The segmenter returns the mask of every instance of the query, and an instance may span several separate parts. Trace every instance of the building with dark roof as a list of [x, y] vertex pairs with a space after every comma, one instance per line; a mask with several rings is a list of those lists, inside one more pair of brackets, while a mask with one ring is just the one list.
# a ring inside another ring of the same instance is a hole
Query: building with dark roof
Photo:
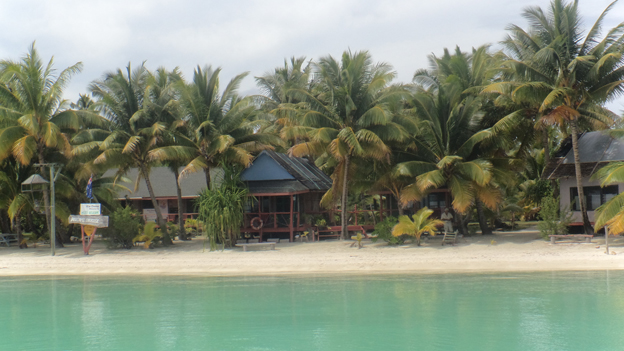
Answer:
[[[244, 224], [240, 231], [246, 236], [260, 239], [275, 238], [293, 240], [296, 233], [315, 230], [318, 237], [335, 237], [340, 230], [339, 221], [340, 209], [322, 209], [319, 204], [323, 196], [332, 186], [332, 179], [307, 159], [294, 157], [272, 151], [266, 150], [256, 157], [250, 166], [241, 172], [241, 179], [248, 187], [254, 198], [246, 210]], [[399, 213], [396, 201], [389, 193], [375, 192], [372, 204], [364, 205], [364, 209], [355, 205], [349, 211], [349, 231], [360, 231], [373, 229], [374, 224], [387, 216], [395, 216]], [[150, 178], [161, 212], [168, 221], [178, 222], [178, 206], [174, 173], [168, 167], [155, 167], [151, 169]], [[199, 194], [206, 186], [206, 178], [204, 172], [197, 172], [180, 179], [182, 194], [182, 210], [184, 219], [197, 217], [194, 202]], [[155, 211], [144, 181], [141, 178], [136, 191], [121, 191], [117, 197], [142, 212], [145, 219], [155, 221]], [[133, 189], [138, 176], [137, 169], [131, 169], [125, 176], [131, 180], [131, 184], [125, 184], [128, 188]], [[223, 175], [222, 170], [212, 169], [211, 174], [212, 184], [219, 184]], [[317, 226], [317, 221], [325, 219], [326, 225]], [[104, 176], [114, 176], [115, 170], [110, 170]]]
[[[256, 157], [251, 165], [241, 173], [241, 178], [247, 185], [255, 199], [246, 210], [243, 232], [266, 237], [276, 237], [292, 240], [295, 232], [307, 230], [307, 225], [302, 219], [303, 214], [320, 214], [322, 211], [319, 204], [322, 197], [332, 186], [332, 180], [310, 161], [304, 158], [291, 157], [272, 151], [264, 151]], [[177, 221], [178, 213], [177, 190], [175, 185], [176, 177], [168, 167], [153, 167], [150, 173], [150, 180], [163, 216], [170, 221]], [[155, 220], [154, 208], [144, 180], [136, 181], [139, 174], [137, 169], [131, 169], [125, 176], [131, 180], [133, 184], [125, 184], [130, 190], [134, 189], [134, 184], [138, 185], [136, 191], [121, 191], [118, 195], [119, 200], [126, 202], [142, 212], [146, 220]], [[182, 209], [185, 218], [196, 217], [194, 201], [207, 185], [204, 172], [197, 172], [180, 179], [182, 194]], [[218, 183], [222, 172], [215, 170], [211, 173], [212, 182]], [[114, 176], [115, 170], [110, 170], [104, 176]]]
[[[624, 161], [624, 141], [612, 137], [607, 132], [595, 131], [582, 134], [579, 138], [579, 156], [581, 164], [581, 170], [584, 196], [586, 200], [589, 218], [593, 223], [595, 211], [599, 206], [624, 190], [624, 184], [613, 185], [602, 188], [599, 181], [590, 179], [597, 171], [611, 162]], [[571, 143], [568, 139], [563, 144], [557, 153], [544, 168], [542, 179], [560, 179], [560, 203], [562, 210], [567, 208], [573, 212], [573, 225], [582, 225], [582, 219], [578, 202], [578, 191], [575, 174], [574, 156]]]

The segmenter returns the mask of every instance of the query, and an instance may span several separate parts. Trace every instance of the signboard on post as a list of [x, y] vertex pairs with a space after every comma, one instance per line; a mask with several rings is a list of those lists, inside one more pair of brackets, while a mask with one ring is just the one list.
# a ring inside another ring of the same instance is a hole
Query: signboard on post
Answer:
[[[97, 228], [104, 228], [108, 227], [109, 218], [108, 216], [94, 215], [70, 215], [69, 220], [70, 224], [81, 224], [82, 240], [83, 250], [85, 255], [89, 255], [89, 251], [94, 239]], [[99, 212], [99, 205], [101, 204], [96, 204], [98, 208], [98, 214]], [[83, 209], [81, 205], [81, 213], [83, 213]], [[85, 205], [91, 205], [90, 203]], [[95, 211], [94, 209], [91, 210]]]
[[99, 203], [81, 203], [80, 206], [80, 215], [85, 216], [97, 216], [101, 215], [101, 204]]
[[74, 215], [69, 216], [69, 223], [72, 224], [90, 225], [95, 227], [100, 228], [108, 227], [108, 223], [109, 217], [107, 216], [92, 216]]

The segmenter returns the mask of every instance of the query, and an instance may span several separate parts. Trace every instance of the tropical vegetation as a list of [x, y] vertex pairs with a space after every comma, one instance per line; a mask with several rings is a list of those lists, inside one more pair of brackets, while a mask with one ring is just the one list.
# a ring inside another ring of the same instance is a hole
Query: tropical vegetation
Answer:
[[[80, 231], [67, 223], [67, 215], [77, 212], [80, 203], [87, 201], [86, 184], [111, 220], [111, 228], [104, 232], [114, 247], [130, 247], [145, 224], [140, 213], [116, 200], [129, 172], [136, 169], [135, 190], [144, 181], [159, 228], [150, 225], [144, 235], [170, 246], [176, 237], [185, 241], [188, 232], [204, 232], [211, 249], [235, 245], [249, 193], [231, 170], [247, 167], [262, 150], [274, 150], [310, 159], [332, 178], [332, 186], [320, 202], [332, 215], [322, 220], [341, 224], [341, 238], [346, 240], [354, 207], [369, 209], [360, 220], [374, 224], [379, 238], [395, 244], [412, 235], [417, 242], [423, 232], [435, 233], [434, 210], [452, 206], [457, 229], [469, 236], [467, 223], [474, 220], [486, 235], [506, 217], [512, 221], [540, 217], [555, 224], [544, 230], [562, 232], [562, 215], [552, 199], [558, 195], [558, 182], [541, 179], [559, 146], [569, 142], [572, 146], [584, 231], [608, 227], [612, 233], [624, 232], [623, 196], [616, 196], [599, 209], [595, 228], [590, 227], [581, 180], [578, 136], [583, 132], [610, 128], [615, 138], [624, 136], [616, 127], [623, 125], [620, 117], [605, 106], [624, 93], [624, 22], [601, 33], [611, 3], [587, 31], [583, 29], [577, 1], [552, 0], [548, 8], [529, 7], [522, 13], [529, 26], [510, 25], [500, 51], [487, 44], [466, 51], [458, 47], [429, 56], [430, 67], [416, 69], [411, 83], [395, 82], [396, 72], [389, 62], [376, 62], [369, 51], [345, 51], [339, 56], [326, 55], [317, 60], [295, 56], [255, 80], [260, 94], [245, 96], [239, 89], [248, 72], [243, 72], [221, 85], [222, 68], [198, 65], [188, 81], [179, 68], [150, 70], [144, 63], [110, 71], [89, 85], [87, 94], [80, 94], [74, 102], [64, 100], [63, 92], [72, 77], [81, 71], [81, 63], [56, 71], [52, 58], [45, 64], [33, 43], [22, 59], [0, 61], [0, 226], [3, 232], [31, 233], [30, 238], [43, 237], [54, 220], [59, 229], [56, 241], [61, 244]], [[177, 188], [178, 222], [172, 225], [161, 211], [150, 176], [154, 167], [168, 167], [173, 175], [169, 181]], [[57, 199], [57, 218], [51, 218], [49, 190], [41, 193], [42, 206], [37, 206], [34, 196], [21, 191], [21, 183], [35, 172], [47, 179], [49, 162], [62, 168], [54, 195]], [[198, 219], [183, 220], [181, 180], [193, 172], [203, 172], [207, 186], [197, 200]], [[611, 164], [597, 172], [603, 186], [624, 181], [621, 164]], [[397, 206], [398, 224], [381, 213], [378, 205], [389, 198]], [[404, 213], [425, 206], [411, 218]], [[448, 194], [448, 200], [439, 200], [436, 194]], [[224, 170], [224, 180], [214, 181]]]

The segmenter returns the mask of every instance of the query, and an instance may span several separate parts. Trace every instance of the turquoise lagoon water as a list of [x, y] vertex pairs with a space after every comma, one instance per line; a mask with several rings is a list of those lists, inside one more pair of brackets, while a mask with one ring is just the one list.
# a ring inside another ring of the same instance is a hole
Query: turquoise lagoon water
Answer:
[[53, 277], [0, 278], [0, 350], [344, 350], [621, 350], [624, 346], [624, 272], [579, 272], [365, 276], [265, 277], [242, 278], [204, 277]]

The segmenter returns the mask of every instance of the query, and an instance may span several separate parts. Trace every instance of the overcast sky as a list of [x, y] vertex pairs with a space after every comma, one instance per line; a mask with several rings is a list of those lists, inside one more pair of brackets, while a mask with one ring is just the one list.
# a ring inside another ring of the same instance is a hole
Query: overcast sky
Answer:
[[[43, 58], [55, 57], [55, 68], [62, 69], [81, 60], [84, 65], [82, 73], [74, 77], [65, 94], [66, 99], [75, 100], [78, 94], [86, 92], [88, 83], [101, 77], [105, 72], [124, 67], [131, 61], [134, 66], [144, 61], [149, 69], [164, 66], [169, 69], [178, 66], [188, 79], [197, 65], [222, 66], [222, 85], [236, 74], [246, 71], [251, 73], [242, 86], [242, 93], [256, 93], [253, 76], [259, 76], [283, 64], [285, 58], [303, 56], [314, 59], [327, 55], [338, 56], [345, 50], [369, 50], [375, 61], [384, 61], [393, 65], [398, 74], [398, 81], [409, 82], [415, 70], [428, 67], [427, 55], [460, 46], [464, 51], [488, 43], [495, 45], [504, 38], [506, 26], [512, 22], [526, 29], [527, 23], [520, 15], [523, 8], [530, 6], [549, 6], [548, 0], [440, 0], [434, 1], [412, 0], [325, 0], [303, 1], [269, 0], [260, 1], [166, 0], [54, 0], [0, 0], [0, 58], [20, 59], [33, 40]], [[612, 0], [579, 0], [585, 27], [592, 24]], [[605, 23], [607, 29], [624, 20], [624, 2], [612, 9]], [[609, 105], [618, 114], [624, 109], [624, 99]]]

